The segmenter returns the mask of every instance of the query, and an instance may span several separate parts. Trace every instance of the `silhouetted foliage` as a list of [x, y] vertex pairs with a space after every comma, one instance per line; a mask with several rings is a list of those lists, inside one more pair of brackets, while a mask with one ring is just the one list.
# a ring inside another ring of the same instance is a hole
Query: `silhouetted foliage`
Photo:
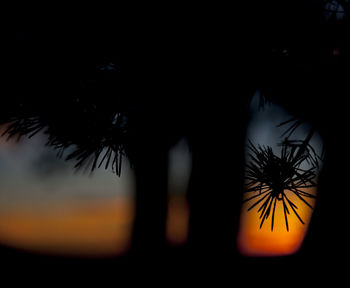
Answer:
[[[253, 196], [244, 199], [244, 203], [255, 199], [255, 201], [248, 209], [248, 211], [261, 203], [257, 213], [261, 212], [260, 217], [260, 229], [265, 221], [271, 214], [271, 230], [273, 230], [276, 205], [277, 201], [282, 201], [287, 232], [289, 230], [288, 221], [288, 214], [290, 214], [288, 207], [292, 210], [297, 218], [304, 224], [303, 221], [297, 212], [298, 207], [289, 199], [285, 190], [291, 191], [295, 195], [304, 203], [311, 208], [312, 207], [305, 198], [316, 198], [316, 196], [303, 190], [303, 189], [317, 186], [315, 179], [317, 175], [318, 157], [315, 153], [314, 149], [303, 141], [291, 141], [286, 139], [281, 145], [281, 156], [275, 155], [271, 147], [259, 146], [255, 147], [253, 143], [249, 142], [250, 157], [250, 162], [247, 166], [245, 177], [247, 181], [246, 186], [246, 193], [253, 193]], [[300, 168], [305, 161], [310, 165], [310, 167]]]
[[[62, 29], [61, 21], [39, 21], [37, 27], [31, 21], [15, 21], [19, 32], [6, 42], [8, 52], [3, 54], [5, 71], [3, 81], [6, 92], [1, 104], [0, 123], [9, 124], [7, 132], [10, 137], [31, 136], [42, 130], [49, 136], [48, 144], [58, 149], [59, 154], [72, 145], [73, 151], [67, 158], [76, 161], [76, 167], [112, 167], [119, 176], [122, 156], [126, 155], [136, 164], [138, 188], [136, 213], [144, 228], [136, 237], [150, 242], [163, 233], [166, 211], [166, 181], [167, 149], [180, 136], [187, 136], [193, 152], [193, 169], [189, 191], [189, 200], [191, 207], [190, 238], [195, 240], [191, 247], [200, 246], [198, 255], [202, 255], [204, 249], [210, 249], [214, 255], [219, 248], [223, 255], [232, 251], [239, 214], [244, 165], [243, 155], [247, 112], [247, 103], [256, 90], [264, 96], [262, 103], [268, 101], [280, 104], [295, 116], [284, 136], [289, 137], [302, 121], [309, 120], [325, 137], [332, 148], [338, 148], [338, 142], [332, 138], [343, 131], [346, 105], [339, 105], [340, 98], [348, 92], [349, 56], [349, 2], [344, 0], [335, 1], [311, 0], [273, 0], [269, 1], [243, 1], [225, 6], [209, 4], [160, 7], [147, 4], [136, 14], [136, 8], [131, 11], [136, 17], [125, 20], [123, 26], [118, 23], [110, 23], [101, 26], [95, 15], [85, 17], [93, 23], [86, 26], [86, 20]], [[302, 141], [286, 141], [282, 144], [281, 155], [276, 155], [267, 147], [250, 147], [255, 160], [249, 166], [252, 193], [262, 193], [261, 224], [272, 214], [276, 201], [282, 201], [287, 226], [287, 215], [294, 213], [298, 218], [295, 205], [289, 202], [282, 189], [288, 188], [305, 203], [313, 196], [299, 189], [314, 185], [317, 158], [309, 145]], [[300, 166], [303, 161], [309, 161], [312, 169], [306, 171]], [[121, 10], [116, 9], [115, 19], [120, 20]], [[26, 11], [18, 17], [28, 14], [31, 19], [37, 18]], [[334, 6], [325, 8], [327, 2], [335, 2]], [[208, 233], [208, 225], [218, 233]], [[334, 119], [329, 119], [327, 112], [335, 114]], [[328, 165], [337, 161], [328, 158]], [[231, 218], [232, 209], [237, 213]], [[150, 231], [146, 225], [154, 225]], [[284, 178], [276, 179], [282, 173]]]
[[[10, 95], [3, 99], [3, 110], [0, 116], [0, 124], [8, 123], [4, 133], [8, 138], [28, 136], [30, 138], [40, 131], [44, 132], [48, 137], [47, 145], [53, 146], [58, 152], [58, 156], [62, 156], [65, 149], [72, 145], [72, 149], [66, 160], [76, 160], [76, 168], [87, 166], [92, 170], [103, 165], [106, 169], [110, 165], [119, 176], [122, 158], [125, 153], [125, 147], [127, 140], [128, 108], [125, 97], [122, 92], [122, 87], [120, 77], [120, 48], [113, 48], [120, 42], [118, 29], [105, 40], [100, 32], [90, 32], [86, 36], [78, 35], [76, 39], [70, 39], [73, 32], [66, 30], [67, 34], [62, 38], [52, 32], [46, 37], [40, 35], [35, 38], [31, 35], [24, 35], [19, 39], [11, 39], [17, 54], [11, 53], [12, 58], [9, 67], [11, 77], [6, 85], [12, 86], [8, 91]], [[72, 40], [72, 48], [65, 47], [66, 41]], [[46, 50], [42, 51], [40, 46], [45, 46]]]

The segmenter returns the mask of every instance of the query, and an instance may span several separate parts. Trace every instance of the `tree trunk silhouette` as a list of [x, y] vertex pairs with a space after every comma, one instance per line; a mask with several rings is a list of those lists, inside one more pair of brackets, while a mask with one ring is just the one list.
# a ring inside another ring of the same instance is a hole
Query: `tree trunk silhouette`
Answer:
[[166, 242], [165, 236], [166, 226], [167, 196], [167, 181], [168, 159], [167, 150], [156, 145], [145, 150], [146, 147], [141, 147], [137, 153], [142, 153], [135, 163], [136, 189], [136, 211], [132, 244], [132, 253], [138, 253], [138, 256], [151, 255], [156, 257], [164, 253]]
[[[238, 229], [243, 187], [244, 153], [245, 132], [248, 118], [247, 105], [252, 94], [244, 85], [246, 73], [246, 68], [240, 65], [233, 68], [234, 59], [226, 55], [217, 61], [206, 62], [207, 71], [215, 71], [199, 78], [202, 84], [200, 91], [201, 99], [192, 119], [192, 133], [189, 137], [192, 153], [192, 173], [189, 186], [188, 197], [190, 208], [190, 220], [188, 246], [192, 257], [199, 259], [198, 264], [211, 269], [222, 267], [237, 256], [236, 237]], [[225, 43], [220, 42], [219, 47], [224, 47]], [[233, 48], [229, 44], [226, 49]], [[221, 35], [210, 36], [219, 38]], [[244, 57], [244, 53], [239, 55]]]

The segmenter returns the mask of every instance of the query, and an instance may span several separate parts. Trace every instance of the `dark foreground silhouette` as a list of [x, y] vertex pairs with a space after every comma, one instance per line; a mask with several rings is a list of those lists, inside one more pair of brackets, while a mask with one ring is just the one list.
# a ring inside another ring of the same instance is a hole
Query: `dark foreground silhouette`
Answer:
[[[282, 278], [291, 271], [309, 271], [314, 268], [324, 272], [341, 271], [343, 260], [348, 258], [347, 224], [347, 147], [346, 134], [348, 122], [346, 97], [349, 93], [349, 43], [348, 36], [349, 20], [346, 8], [342, 19], [324, 13], [323, 1], [250, 1], [228, 7], [193, 5], [181, 7], [164, 7], [163, 13], [156, 13], [152, 7], [136, 7], [130, 15], [118, 9], [113, 19], [106, 15], [101, 23], [96, 14], [81, 19], [79, 12], [66, 17], [64, 26], [60, 17], [48, 14], [31, 15], [15, 10], [16, 20], [4, 39], [6, 52], [2, 55], [6, 72], [2, 80], [4, 97], [1, 104], [1, 123], [11, 122], [8, 132], [12, 135], [31, 135], [44, 128], [49, 137], [49, 144], [61, 151], [75, 143], [76, 150], [69, 156], [80, 168], [89, 164], [92, 169], [111, 165], [118, 175], [124, 154], [133, 164], [136, 175], [136, 217], [132, 249], [125, 257], [111, 260], [97, 260], [61, 259], [23, 253], [3, 248], [4, 262], [11, 263], [23, 262], [30, 271], [34, 264], [47, 272], [52, 262], [54, 274], [69, 266], [80, 271], [113, 271], [115, 278], [128, 272], [138, 275], [144, 273], [154, 277], [181, 275], [204, 280], [208, 277], [235, 281], [272, 272]], [[243, 189], [245, 131], [249, 119], [248, 104], [256, 90], [260, 90], [265, 100], [280, 104], [301, 121], [309, 121], [324, 139], [326, 153], [318, 191], [318, 200], [304, 244], [296, 255], [278, 258], [243, 258], [236, 249], [236, 240]], [[185, 247], [177, 249], [168, 247], [165, 240], [165, 226], [168, 149], [182, 137], [186, 137], [191, 146], [193, 166], [187, 197], [191, 208], [189, 240]], [[346, 6], [346, 1], [337, 1]]]

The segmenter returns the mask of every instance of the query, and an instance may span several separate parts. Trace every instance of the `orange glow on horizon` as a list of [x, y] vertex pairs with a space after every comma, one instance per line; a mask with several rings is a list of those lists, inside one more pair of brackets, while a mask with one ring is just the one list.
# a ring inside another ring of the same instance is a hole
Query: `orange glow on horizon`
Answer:
[[131, 237], [134, 212], [134, 205], [131, 199], [110, 199], [72, 204], [54, 207], [49, 210], [31, 209], [24, 209], [12, 210], [0, 213], [0, 242], [14, 248], [40, 253], [59, 255], [94, 257], [113, 257], [124, 253], [128, 250]]
[[170, 244], [175, 246], [182, 245], [186, 243], [188, 237], [189, 213], [189, 208], [186, 197], [183, 195], [179, 195], [177, 196], [170, 196], [169, 198], [166, 230], [166, 234], [167, 240]]
[[[41, 254], [80, 257], [114, 257], [124, 254], [129, 250], [131, 241], [135, 209], [133, 198], [124, 198], [86, 201], [58, 204], [47, 209], [35, 207], [21, 207], [0, 212], [0, 244], [22, 250]], [[168, 205], [167, 226], [166, 234], [169, 244], [176, 246], [185, 244], [188, 234], [189, 207], [186, 198], [182, 196], [170, 196]]]
[[[271, 232], [271, 215], [265, 221], [261, 229], [259, 229], [261, 219], [259, 219], [260, 213], [256, 213], [261, 205], [258, 205], [248, 212], [247, 209], [253, 204], [249, 201], [243, 204], [241, 213], [240, 228], [238, 236], [238, 246], [241, 253], [247, 256], [279, 256], [292, 254], [298, 251], [304, 239], [312, 213], [312, 209], [307, 206], [294, 194], [287, 191], [288, 198], [299, 207], [297, 211], [304, 223], [303, 225], [289, 208], [290, 212], [288, 216], [289, 231], [286, 230], [285, 218], [283, 210], [282, 204], [277, 202], [275, 214], [274, 228]], [[304, 189], [305, 192], [316, 194], [316, 188], [311, 188], [307, 190]], [[314, 207], [315, 203], [315, 199], [305, 199]]]

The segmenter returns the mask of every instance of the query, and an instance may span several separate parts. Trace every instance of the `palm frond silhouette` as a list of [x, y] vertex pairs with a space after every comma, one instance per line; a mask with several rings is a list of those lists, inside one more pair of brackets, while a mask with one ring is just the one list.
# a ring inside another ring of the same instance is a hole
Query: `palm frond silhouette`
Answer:
[[[260, 214], [260, 229], [266, 221], [271, 215], [271, 230], [273, 232], [276, 207], [277, 202], [282, 202], [286, 228], [289, 232], [288, 217], [292, 211], [302, 224], [305, 224], [297, 211], [298, 207], [288, 196], [285, 190], [291, 191], [295, 195], [305, 204], [312, 209], [312, 205], [308, 202], [307, 198], [314, 198], [316, 196], [302, 189], [316, 187], [315, 179], [319, 159], [311, 145], [303, 141], [291, 141], [287, 139], [281, 145], [281, 152], [280, 156], [276, 155], [270, 146], [256, 146], [250, 141], [248, 146], [250, 153], [250, 162], [247, 164], [245, 177], [246, 181], [246, 193], [254, 194], [243, 200], [245, 202], [252, 202], [247, 211], [249, 211], [260, 204], [258, 211]], [[302, 163], [306, 163], [310, 166], [307, 168], [302, 168]]]

